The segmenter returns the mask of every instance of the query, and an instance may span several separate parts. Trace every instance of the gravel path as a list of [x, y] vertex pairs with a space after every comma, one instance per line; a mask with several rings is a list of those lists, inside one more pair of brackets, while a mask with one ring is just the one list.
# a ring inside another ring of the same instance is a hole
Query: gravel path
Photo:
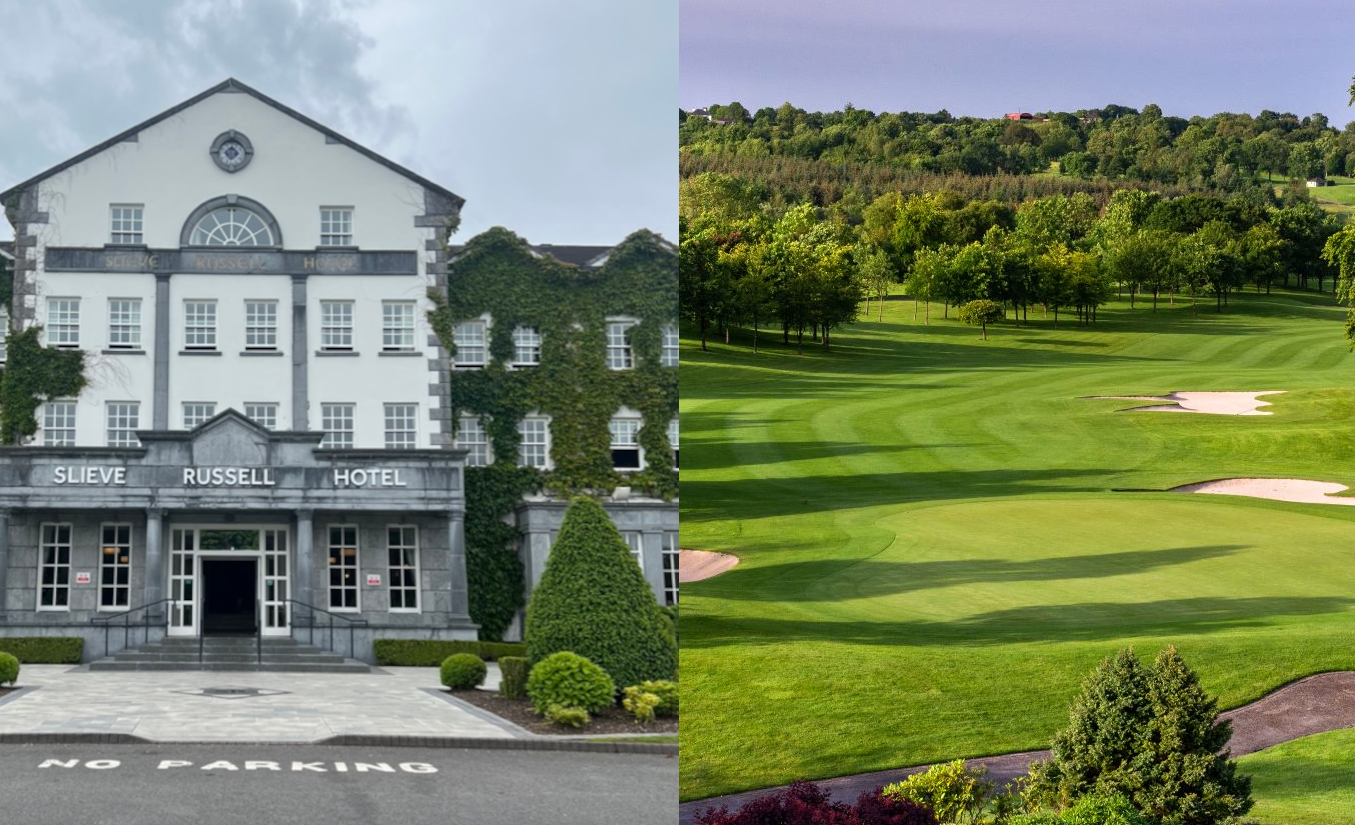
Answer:
[[[1311, 734], [1355, 726], [1355, 670], [1312, 675], [1284, 686], [1252, 703], [1224, 713], [1219, 717], [1233, 722], [1233, 734], [1229, 747], [1234, 756], [1244, 755]], [[926, 770], [930, 766], [924, 765], [840, 777], [815, 781], [837, 800], [852, 802], [862, 793]], [[969, 766], [987, 766], [989, 778], [1001, 785], [1025, 773], [1032, 762], [1050, 757], [1048, 750], [1003, 755], [967, 760]], [[697, 813], [712, 807], [728, 806], [732, 810], [775, 788], [745, 792], [680, 804], [680, 825], [690, 825]]]

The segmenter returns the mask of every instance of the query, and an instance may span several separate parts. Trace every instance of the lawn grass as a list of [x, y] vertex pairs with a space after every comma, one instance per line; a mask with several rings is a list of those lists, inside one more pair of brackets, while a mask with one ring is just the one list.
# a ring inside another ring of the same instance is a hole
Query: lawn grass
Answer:
[[[738, 554], [742, 564], [723, 576], [684, 586], [681, 666], [689, 704], [681, 747], [681, 798], [689, 799], [792, 781], [1042, 747], [1067, 719], [1067, 702], [1100, 659], [1129, 644], [1148, 655], [1175, 643], [1225, 707], [1236, 706], [1303, 674], [1355, 667], [1355, 509], [1214, 496], [1119, 492], [1232, 476], [1289, 476], [1355, 484], [1355, 363], [1341, 335], [1343, 312], [1328, 295], [1238, 295], [1223, 316], [1206, 306], [1107, 306], [1093, 329], [1031, 317], [1029, 326], [989, 328], [989, 341], [952, 321], [914, 322], [911, 302], [888, 300], [884, 316], [835, 333], [832, 353], [808, 346], [802, 356], [764, 334], [762, 353], [714, 342], [704, 354], [688, 339], [682, 353], [683, 545]], [[1288, 390], [1270, 398], [1272, 416], [1243, 417], [1117, 412], [1135, 402], [1082, 399], [1093, 394], [1164, 394], [1174, 390]]]
[[1276, 746], [1240, 759], [1241, 770], [1253, 777], [1253, 794], [1258, 803], [1249, 816], [1263, 825], [1355, 825], [1355, 730], [1342, 730], [1314, 735]]

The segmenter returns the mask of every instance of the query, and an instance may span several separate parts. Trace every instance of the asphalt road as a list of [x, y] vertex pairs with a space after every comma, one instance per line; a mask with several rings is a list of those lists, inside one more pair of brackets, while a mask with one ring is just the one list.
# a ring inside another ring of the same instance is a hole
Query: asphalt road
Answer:
[[162, 822], [201, 825], [510, 825], [644, 825], [677, 823], [677, 756], [564, 752], [296, 746], [172, 745], [17, 745], [0, 747], [0, 819], [23, 825], [157, 825]]

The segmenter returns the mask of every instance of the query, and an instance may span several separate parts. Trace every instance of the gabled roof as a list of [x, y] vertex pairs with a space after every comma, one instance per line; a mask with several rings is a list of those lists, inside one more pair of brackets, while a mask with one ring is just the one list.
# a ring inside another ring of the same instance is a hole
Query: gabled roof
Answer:
[[343, 144], [383, 166], [451, 200], [458, 209], [464, 204], [465, 199], [317, 122], [233, 78], [229, 78], [221, 83], [51, 168], [0, 193], [0, 202], [8, 202], [14, 194], [55, 175], [119, 143], [132, 138], [142, 131], [191, 107], [213, 95], [224, 92], [245, 93], [325, 135], [330, 142]]

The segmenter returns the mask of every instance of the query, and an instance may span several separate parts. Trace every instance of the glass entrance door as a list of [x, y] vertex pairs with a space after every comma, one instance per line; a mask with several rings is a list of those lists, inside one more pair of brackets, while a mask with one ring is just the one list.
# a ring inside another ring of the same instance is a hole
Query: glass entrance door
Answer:
[[[203, 613], [208, 607], [220, 614], [227, 604], [232, 610], [244, 604], [256, 619], [247, 623], [253, 628], [259, 615], [263, 618], [262, 635], [285, 636], [290, 633], [290, 583], [289, 532], [286, 528], [226, 526], [176, 527], [171, 530], [169, 580], [170, 605], [168, 634], [172, 636], [195, 636], [204, 630]], [[212, 594], [205, 593], [204, 570], [208, 562], [253, 561], [248, 565], [216, 565]], [[204, 596], [211, 598], [212, 605], [204, 604]], [[223, 617], [218, 616], [214, 621], [219, 625]]]

